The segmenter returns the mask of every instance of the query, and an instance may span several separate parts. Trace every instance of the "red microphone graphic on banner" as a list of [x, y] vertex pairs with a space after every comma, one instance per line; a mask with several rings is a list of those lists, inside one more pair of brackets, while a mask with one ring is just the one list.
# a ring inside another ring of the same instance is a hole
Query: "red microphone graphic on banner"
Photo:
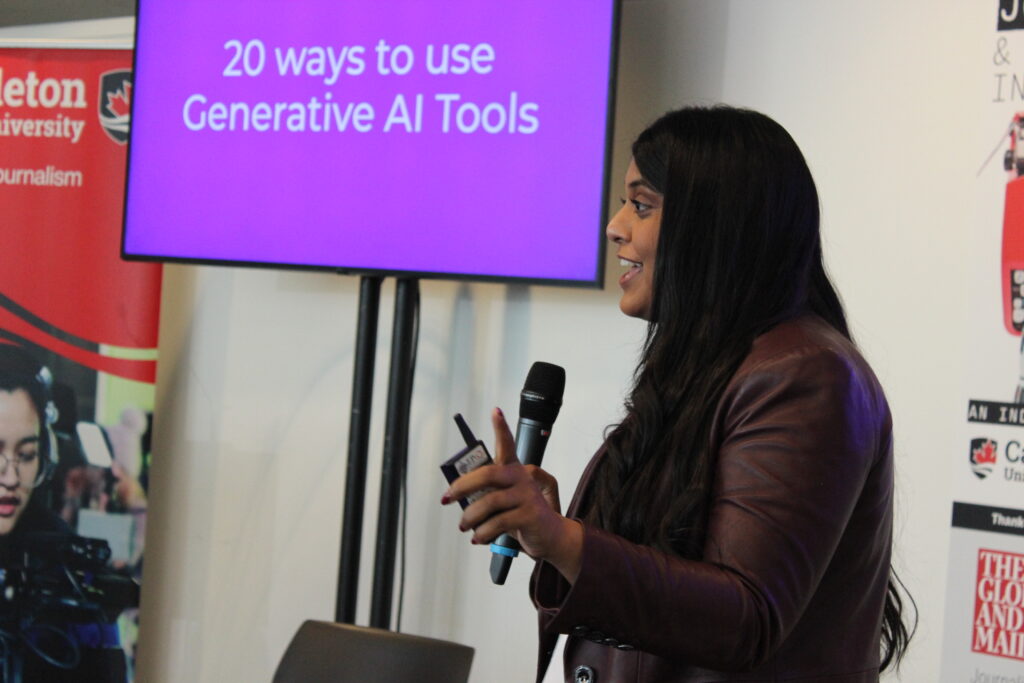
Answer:
[[0, 49], [0, 205], [3, 217], [3, 246], [0, 253], [0, 531], [0, 636], [8, 645], [0, 670], [0, 681], [132, 681], [146, 512], [161, 273], [160, 265], [123, 262], [119, 256], [127, 141], [132, 93], [131, 51]]
[[1014, 117], [1009, 130], [1009, 148], [1004, 155], [1004, 168], [1009, 174], [1006, 190], [1002, 253], [1002, 271], [1004, 324], [1011, 334], [1020, 335], [1024, 329], [1024, 145], [1019, 144], [1024, 138], [1024, 113], [1018, 113]]
[[[1008, 173], [1004, 207], [1001, 272], [1003, 314], [1004, 324], [1010, 335], [1021, 336], [1024, 331], [1024, 144], [1024, 113], [1019, 112], [1013, 118], [1008, 130], [1009, 146], [1004, 155], [1004, 168]], [[1019, 378], [1014, 398], [1014, 404], [1024, 404], [1024, 340], [1022, 340]]]

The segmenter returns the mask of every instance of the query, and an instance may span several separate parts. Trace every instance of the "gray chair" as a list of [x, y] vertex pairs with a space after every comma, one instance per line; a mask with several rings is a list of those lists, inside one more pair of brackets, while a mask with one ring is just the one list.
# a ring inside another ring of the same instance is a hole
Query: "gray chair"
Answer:
[[306, 620], [296, 633], [284, 654], [274, 674], [273, 683], [466, 683], [468, 679], [474, 648], [446, 641], [339, 623]]

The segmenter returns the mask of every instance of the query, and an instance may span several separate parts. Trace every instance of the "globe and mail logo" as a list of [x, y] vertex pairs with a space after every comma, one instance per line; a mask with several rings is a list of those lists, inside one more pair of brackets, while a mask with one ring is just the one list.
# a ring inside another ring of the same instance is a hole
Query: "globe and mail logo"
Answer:
[[126, 144], [128, 137], [130, 118], [130, 108], [132, 92], [132, 70], [114, 70], [100, 75], [100, 94], [98, 102], [98, 113], [99, 121], [103, 129], [114, 142], [120, 145]]
[[969, 457], [972, 471], [979, 479], [984, 479], [991, 474], [995, 466], [997, 458], [996, 455], [998, 446], [996, 441], [984, 437], [971, 440]]

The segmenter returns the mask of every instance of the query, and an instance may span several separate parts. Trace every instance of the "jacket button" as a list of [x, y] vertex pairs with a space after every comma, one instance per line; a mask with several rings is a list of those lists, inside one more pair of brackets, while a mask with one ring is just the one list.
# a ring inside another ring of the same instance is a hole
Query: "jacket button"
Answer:
[[597, 679], [596, 673], [591, 667], [582, 665], [575, 668], [573, 675], [573, 679], [574, 683], [596, 683]]

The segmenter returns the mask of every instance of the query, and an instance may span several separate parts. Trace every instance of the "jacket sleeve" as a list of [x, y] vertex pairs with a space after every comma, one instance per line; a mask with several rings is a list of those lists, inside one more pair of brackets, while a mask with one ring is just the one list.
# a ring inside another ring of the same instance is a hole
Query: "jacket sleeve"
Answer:
[[631, 541], [586, 524], [579, 577], [571, 587], [552, 566], [540, 562], [531, 584], [543, 630], [581, 635], [597, 633], [610, 644], [623, 644], [657, 655], [715, 669], [735, 670], [756, 666], [770, 656], [799, 619], [828, 566], [876, 458], [888, 445], [887, 410], [874, 377], [856, 360], [825, 348], [791, 351], [740, 371], [727, 389], [717, 412], [713, 440], [720, 444], [703, 561], [691, 561]]

